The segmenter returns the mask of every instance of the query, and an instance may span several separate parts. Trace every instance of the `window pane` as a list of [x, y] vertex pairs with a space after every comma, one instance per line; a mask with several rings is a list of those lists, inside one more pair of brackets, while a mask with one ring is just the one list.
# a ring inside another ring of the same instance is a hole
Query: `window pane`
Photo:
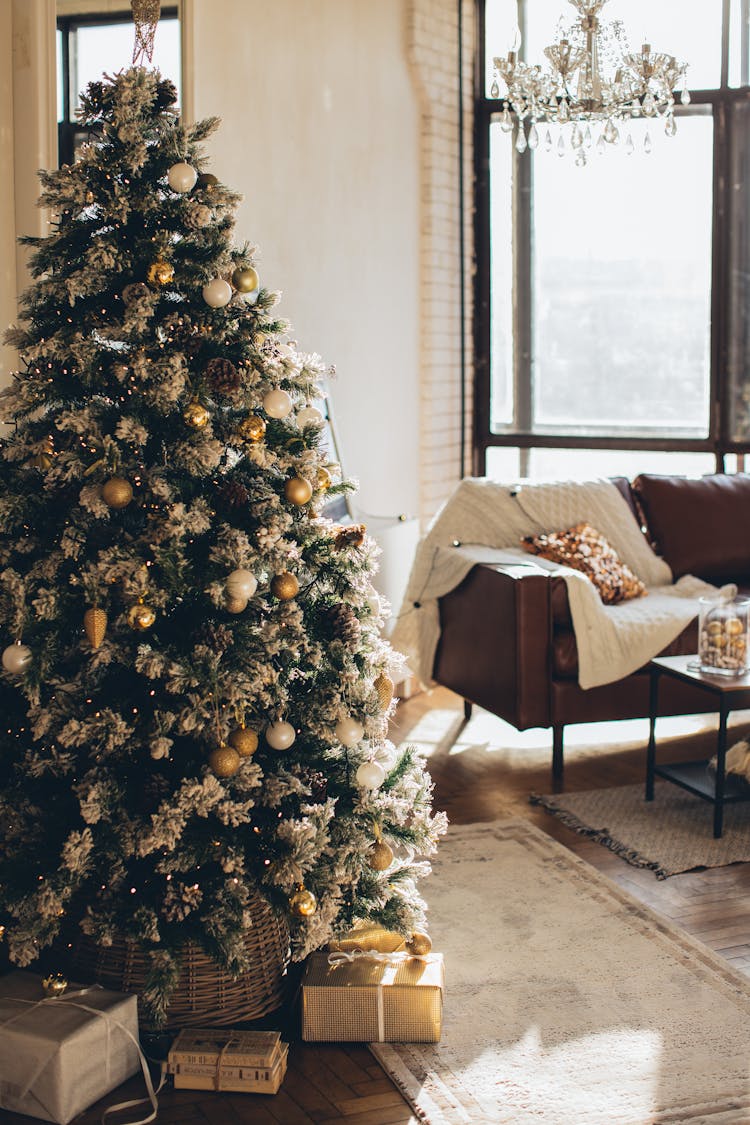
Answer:
[[493, 57], [501, 55], [506, 55], [512, 44], [515, 31], [519, 24], [518, 0], [486, 0], [485, 9], [485, 93], [489, 97], [493, 78]]
[[750, 227], [748, 223], [746, 190], [742, 190], [750, 181], [750, 106], [744, 102], [733, 104], [732, 111], [733, 136], [731, 182], [733, 189], [731, 196], [729, 255], [730, 301], [729, 318], [729, 366], [730, 432], [732, 440], [742, 442], [750, 441]]
[[731, 0], [730, 19], [729, 60], [729, 86], [734, 87], [748, 85], [750, 81], [750, 5], [747, 0]]
[[[115, 73], [130, 64], [134, 42], [134, 29], [132, 21], [94, 25], [80, 25], [76, 31], [77, 71], [75, 77], [77, 95], [91, 82], [99, 79], [102, 73]], [[179, 21], [175, 19], [161, 19], [157, 28], [153, 64], [163, 75], [174, 82], [180, 96], [180, 46]]]
[[513, 423], [513, 263], [512, 151], [510, 134], [503, 133], [496, 121], [491, 125], [490, 146], [490, 171], [491, 193], [490, 207], [491, 287], [491, 398], [490, 423], [492, 431]]
[[715, 472], [715, 459], [713, 453], [667, 452], [639, 450], [580, 450], [540, 449], [531, 450], [529, 478], [543, 480], [588, 480], [602, 477], [623, 476], [631, 479], [641, 473], [654, 473], [688, 475], [710, 474]]
[[56, 30], [56, 37], [57, 89], [57, 120], [58, 124], [63, 121], [64, 113], [63, 80], [63, 39], [61, 30]]
[[[644, 450], [582, 450], [537, 448], [529, 450], [529, 466], [527, 479], [546, 480], [590, 480], [604, 477], [623, 476], [632, 479], [640, 473], [653, 473], [687, 475], [711, 474], [715, 472], [715, 459], [713, 453], [667, 452]], [[520, 479], [520, 450], [515, 447], [489, 447], [486, 456], [486, 476], [494, 480], [511, 482]], [[726, 458], [726, 471], [736, 471], [736, 459]]]
[[[541, 150], [534, 156], [532, 313], [533, 330], [534, 429], [563, 428], [568, 431], [661, 433], [673, 436], [707, 436], [709, 420], [713, 120], [709, 115], [680, 116], [677, 137], [666, 138], [655, 122], [635, 121], [627, 126], [638, 151], [629, 157], [625, 150], [626, 126], [620, 143], [600, 156], [591, 151], [587, 168], [577, 168], [569, 154], [563, 159]], [[649, 157], [642, 150], [649, 127], [655, 149]]]
[[[603, 23], [621, 19], [630, 50], [638, 50], [644, 42], [650, 43], [653, 50], [674, 55], [680, 63], [688, 63], [688, 84], [693, 90], [719, 87], [721, 72], [721, 34], [722, 0], [703, 0], [699, 3], [689, 4], [682, 0], [610, 0], [601, 15]], [[559, 27], [567, 29], [576, 22], [576, 11], [564, 0], [526, 0], [526, 41], [521, 48], [521, 57], [530, 63], [546, 63], [542, 49], [552, 42]], [[507, 46], [501, 45], [491, 53], [498, 54], [507, 52]]]

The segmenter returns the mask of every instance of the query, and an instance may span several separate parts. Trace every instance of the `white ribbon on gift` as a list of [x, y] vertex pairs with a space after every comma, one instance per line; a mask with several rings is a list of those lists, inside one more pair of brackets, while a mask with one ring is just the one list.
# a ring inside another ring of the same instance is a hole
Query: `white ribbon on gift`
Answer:
[[[141, 1104], [148, 1101], [153, 1111], [147, 1116], [134, 1121], [122, 1123], [122, 1125], [148, 1125], [157, 1118], [158, 1102], [157, 1096], [166, 1081], [166, 1066], [162, 1062], [159, 1086], [154, 1089], [147, 1060], [139, 1041], [126, 1026], [112, 1017], [110, 1013], [77, 1002], [74, 998], [83, 996], [91, 992], [101, 990], [101, 986], [93, 985], [62, 996], [48, 997], [36, 1001], [13, 997], [3, 997], [3, 1003], [17, 1003], [25, 1006], [25, 1010], [10, 1018], [0, 1022], [0, 1027], [7, 1027], [34, 1009], [52, 1004], [57, 1005], [65, 1004], [104, 1019], [107, 1031], [107, 1040], [106, 1063], [109, 1069], [109, 1044], [111, 1028], [115, 1027], [127, 1036], [135, 1045], [143, 1074], [148, 1097], [117, 1104], [105, 1110], [102, 1116], [102, 1123], [110, 1115]], [[20, 1098], [25, 1097], [40, 1074], [50, 1061], [51, 1056], [43, 1060], [27, 1081], [26, 1086], [20, 1092]]]
[[332, 969], [347, 963], [353, 963], [361, 959], [387, 964], [386, 971], [377, 984], [376, 998], [377, 1018], [377, 1042], [385, 1042], [384, 995], [385, 988], [393, 984], [399, 967], [403, 963], [416, 960], [427, 963], [429, 955], [422, 955], [412, 954], [407, 951], [381, 952], [373, 950], [366, 950], [357, 949], [350, 951], [333, 951], [328, 954], [328, 962]]

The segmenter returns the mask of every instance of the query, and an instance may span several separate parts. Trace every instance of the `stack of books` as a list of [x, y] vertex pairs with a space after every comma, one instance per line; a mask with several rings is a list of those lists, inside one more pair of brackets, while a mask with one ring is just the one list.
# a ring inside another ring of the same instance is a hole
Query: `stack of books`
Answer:
[[276, 1094], [286, 1073], [288, 1044], [281, 1042], [280, 1033], [275, 1031], [250, 1032], [216, 1028], [181, 1030], [168, 1055], [168, 1072], [174, 1076], [175, 1089], [208, 1090]]

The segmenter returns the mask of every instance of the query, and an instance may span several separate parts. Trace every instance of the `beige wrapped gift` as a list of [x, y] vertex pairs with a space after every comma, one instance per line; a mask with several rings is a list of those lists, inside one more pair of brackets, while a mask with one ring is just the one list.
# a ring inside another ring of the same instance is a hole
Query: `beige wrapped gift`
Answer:
[[302, 983], [302, 1038], [309, 1041], [412, 1042], [437, 1042], [441, 1033], [444, 972], [442, 955], [431, 953], [420, 959], [405, 953], [353, 952], [316, 953], [309, 957]]
[[65, 995], [54, 999], [45, 999], [40, 977], [26, 972], [16, 971], [0, 978], [0, 1107], [62, 1125], [139, 1071], [137, 1001], [135, 996], [71, 984]]

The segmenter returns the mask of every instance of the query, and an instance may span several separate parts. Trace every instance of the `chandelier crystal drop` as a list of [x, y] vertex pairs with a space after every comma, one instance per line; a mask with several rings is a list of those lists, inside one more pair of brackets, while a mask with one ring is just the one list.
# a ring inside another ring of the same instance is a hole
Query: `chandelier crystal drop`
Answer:
[[[638, 53], [631, 53], [621, 20], [604, 22], [599, 17], [608, 0], [569, 0], [579, 16], [569, 28], [560, 30], [557, 41], [544, 49], [549, 68], [528, 64], [517, 58], [521, 34], [517, 32], [507, 56], [494, 58], [494, 77], [489, 96], [504, 101], [499, 125], [508, 134], [516, 127], [515, 147], [519, 153], [538, 146], [539, 126], [559, 126], [562, 132], [556, 150], [572, 152], [578, 165], [586, 165], [588, 151], [593, 145], [598, 153], [620, 142], [620, 125], [634, 119], [663, 119], [665, 135], [672, 138], [678, 130], [674, 115], [675, 89], [681, 87], [681, 103], [686, 106], [691, 101], [686, 79], [687, 66], [671, 55], [655, 51], [645, 42]], [[643, 148], [648, 154], [653, 146], [648, 134]], [[633, 140], [625, 128], [627, 152]], [[544, 148], [551, 148], [546, 130]], [[595, 141], [591, 129], [600, 130]]]

